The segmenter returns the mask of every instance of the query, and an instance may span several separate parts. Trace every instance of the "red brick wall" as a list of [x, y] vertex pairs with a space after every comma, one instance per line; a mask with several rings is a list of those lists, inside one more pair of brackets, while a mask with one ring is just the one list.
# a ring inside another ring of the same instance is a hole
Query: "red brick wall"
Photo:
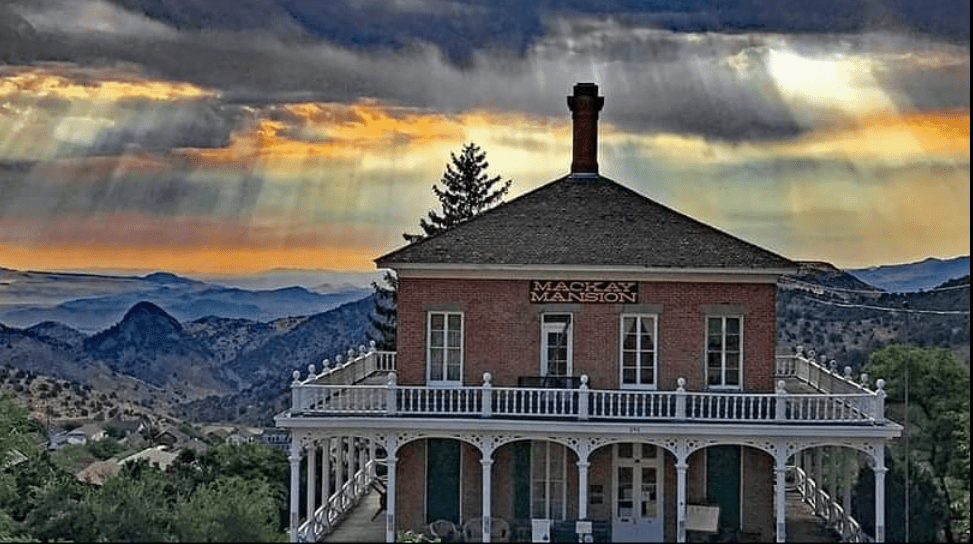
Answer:
[[[539, 375], [540, 312], [545, 307], [528, 301], [528, 280], [456, 280], [400, 278], [398, 300], [398, 380], [404, 384], [423, 384], [425, 380], [425, 326], [427, 309], [464, 311], [464, 384], [480, 385], [484, 371], [492, 372], [494, 386], [516, 386], [518, 376]], [[641, 282], [639, 304], [662, 305], [659, 317], [659, 389], [675, 390], [678, 377], [686, 377], [688, 390], [701, 390], [705, 382], [703, 357], [706, 305], [736, 305], [744, 310], [744, 379], [748, 391], [772, 391], [775, 347], [775, 308], [776, 286], [769, 284]], [[611, 389], [618, 387], [619, 316], [623, 306], [612, 304], [576, 304], [574, 314], [574, 374], [589, 373], [592, 388]]]

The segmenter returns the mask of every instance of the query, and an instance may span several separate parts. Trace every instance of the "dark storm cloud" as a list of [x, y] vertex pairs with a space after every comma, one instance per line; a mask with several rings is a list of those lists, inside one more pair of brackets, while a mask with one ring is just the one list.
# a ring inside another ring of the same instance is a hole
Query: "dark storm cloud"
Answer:
[[[832, 34], [894, 27], [931, 32], [962, 40], [963, 32], [927, 13], [922, 25], [908, 23], [915, 15], [905, 0], [876, 5], [856, 0], [823, 0], [784, 5], [776, 0], [638, 2], [618, 0], [596, 4], [568, 0], [529, 2], [411, 0], [407, 2], [286, 0], [246, 0], [227, 10], [224, 4], [174, 0], [163, 4], [141, 0], [73, 0], [67, 4], [46, 0], [38, 4], [19, 2], [6, 18], [8, 26], [33, 21], [32, 30], [19, 33], [36, 60], [69, 60], [94, 66], [109, 59], [143, 67], [147, 75], [188, 82], [218, 90], [224, 102], [267, 105], [277, 102], [330, 101], [347, 102], [369, 97], [397, 104], [455, 112], [480, 108], [519, 111], [557, 117], [567, 115], [563, 98], [580, 79], [597, 81], [608, 99], [603, 118], [628, 130], [687, 133], [731, 141], [788, 137], [813, 127], [801, 126], [780, 96], [760, 57], [769, 40], [782, 40], [812, 52], [838, 48], [867, 53], [872, 44], [848, 43], [848, 36]], [[948, 84], [925, 86], [908, 76], [889, 71], [881, 77], [923, 106], [954, 105], [963, 98]], [[167, 146], [166, 138], [181, 131], [165, 129], [107, 131], [96, 145], [107, 152], [140, 135], [151, 150]], [[220, 146], [227, 123], [209, 131], [184, 119], [188, 143]], [[115, 25], [109, 33], [83, 21], [84, 5], [112, 11]], [[754, 57], [745, 75], [731, 69], [725, 62], [736, 54]], [[922, 74], [934, 82], [944, 69], [935, 67]], [[946, 3], [934, 7], [953, 14], [962, 7]], [[947, 79], [969, 75], [967, 65]]]
[[[110, 164], [74, 169], [60, 170], [57, 164], [25, 161], [0, 161], [0, 218], [18, 216], [49, 217], [61, 216], [86, 217], [98, 213], [121, 213], [134, 212], [158, 216], [243, 216], [252, 213], [265, 181], [251, 173], [246, 173], [236, 179], [205, 179], [194, 177], [192, 167], [186, 165], [160, 171], [148, 171], [132, 170], [126, 163], [127, 157], [114, 158]], [[100, 170], [117, 173], [113, 175], [87, 175], [86, 171]]]
[[112, 155], [135, 149], [146, 151], [161, 151], [184, 147], [203, 148], [224, 147], [228, 142], [231, 131], [236, 127], [240, 117], [239, 108], [224, 106], [210, 101], [204, 102], [157, 103], [133, 100], [115, 104], [116, 109], [115, 116], [128, 119], [123, 123], [100, 131], [94, 142], [84, 147], [82, 153], [93, 155]]

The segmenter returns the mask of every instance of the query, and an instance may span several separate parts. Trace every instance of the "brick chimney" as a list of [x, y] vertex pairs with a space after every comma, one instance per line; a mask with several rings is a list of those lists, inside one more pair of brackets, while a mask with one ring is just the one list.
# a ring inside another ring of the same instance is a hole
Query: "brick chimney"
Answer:
[[574, 95], [567, 97], [568, 106], [572, 112], [573, 128], [573, 157], [571, 167], [571, 174], [598, 175], [597, 151], [598, 115], [604, 104], [604, 97], [598, 96], [598, 86], [593, 83], [579, 83], [574, 86]]

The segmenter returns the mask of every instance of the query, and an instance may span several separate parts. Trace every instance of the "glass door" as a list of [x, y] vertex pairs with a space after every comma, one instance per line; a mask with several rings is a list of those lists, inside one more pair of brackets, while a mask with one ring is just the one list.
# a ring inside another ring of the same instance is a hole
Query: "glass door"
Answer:
[[654, 445], [626, 443], [615, 445], [613, 512], [613, 540], [623, 542], [663, 542], [662, 460], [659, 450]]
[[559, 377], [570, 376], [572, 369], [572, 351], [573, 347], [572, 328], [572, 314], [543, 314], [542, 319], [541, 365], [541, 375], [547, 377]]

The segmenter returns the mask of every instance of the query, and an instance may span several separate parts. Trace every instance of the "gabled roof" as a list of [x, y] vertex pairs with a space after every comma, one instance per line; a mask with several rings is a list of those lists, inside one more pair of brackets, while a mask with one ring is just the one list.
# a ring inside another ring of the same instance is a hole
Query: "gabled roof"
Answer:
[[441, 233], [424, 239], [379, 257], [375, 261], [380, 268], [394, 268], [416, 264], [467, 265], [564, 265], [641, 267], [655, 269], [765, 270], [771, 272], [798, 268], [797, 264], [781, 256], [735, 237], [662, 205], [616, 182], [598, 175], [580, 176], [573, 174], [553, 181]]

